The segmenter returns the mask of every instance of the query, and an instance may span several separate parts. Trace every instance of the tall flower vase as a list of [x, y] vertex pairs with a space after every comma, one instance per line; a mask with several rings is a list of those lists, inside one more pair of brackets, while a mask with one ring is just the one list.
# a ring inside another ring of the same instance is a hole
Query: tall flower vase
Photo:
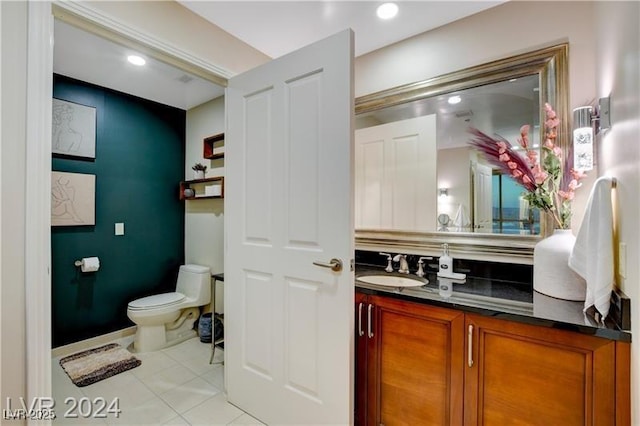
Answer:
[[533, 286], [535, 291], [555, 298], [574, 301], [584, 301], [586, 296], [586, 281], [568, 266], [568, 260], [576, 240], [571, 230], [556, 229], [553, 234], [537, 243], [534, 249], [534, 259]]

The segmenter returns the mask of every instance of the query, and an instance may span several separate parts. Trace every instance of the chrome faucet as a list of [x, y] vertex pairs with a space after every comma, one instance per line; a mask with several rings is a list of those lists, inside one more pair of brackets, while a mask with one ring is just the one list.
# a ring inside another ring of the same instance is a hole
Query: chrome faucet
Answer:
[[408, 261], [407, 263], [406, 255], [401, 254], [397, 254], [393, 259], [395, 262], [399, 262], [399, 267], [398, 272], [404, 274], [408, 274], [409, 272]]
[[423, 270], [424, 260], [431, 260], [434, 258], [432, 257], [420, 257], [418, 261], [418, 271], [417, 269], [416, 275], [420, 277], [424, 277], [425, 275], [424, 268]]
[[385, 271], [389, 273], [393, 272], [392, 259], [392, 258], [391, 254], [387, 253], [380, 252], [379, 254], [382, 255], [387, 256], [387, 266], [385, 269]]

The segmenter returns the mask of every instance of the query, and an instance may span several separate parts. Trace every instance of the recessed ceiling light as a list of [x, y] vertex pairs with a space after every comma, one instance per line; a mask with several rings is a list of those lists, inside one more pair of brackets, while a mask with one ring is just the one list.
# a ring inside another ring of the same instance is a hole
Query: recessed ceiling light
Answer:
[[398, 12], [398, 8], [397, 4], [393, 3], [382, 3], [377, 9], [377, 16], [381, 19], [385, 20], [390, 19], [396, 16]]
[[461, 97], [457, 95], [455, 95], [448, 98], [448, 103], [452, 105], [457, 104], [461, 102]]
[[146, 62], [145, 59], [139, 56], [135, 55], [129, 55], [127, 58], [128, 61], [133, 64], [137, 66], [141, 66], [145, 65]]

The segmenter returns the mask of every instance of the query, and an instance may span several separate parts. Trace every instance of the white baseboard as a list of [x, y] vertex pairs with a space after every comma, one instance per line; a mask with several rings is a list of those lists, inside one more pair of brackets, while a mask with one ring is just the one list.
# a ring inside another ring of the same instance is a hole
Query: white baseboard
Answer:
[[105, 344], [113, 341], [122, 338], [134, 335], [136, 331], [137, 326], [132, 326], [127, 328], [91, 338], [52, 349], [51, 353], [51, 357], [54, 358], [65, 356], [97, 346]]

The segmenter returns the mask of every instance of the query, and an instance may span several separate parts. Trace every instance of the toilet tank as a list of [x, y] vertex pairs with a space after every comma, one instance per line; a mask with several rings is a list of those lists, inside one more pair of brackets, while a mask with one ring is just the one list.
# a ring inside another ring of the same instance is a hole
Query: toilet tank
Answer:
[[211, 295], [211, 277], [210, 268], [205, 266], [190, 264], [180, 266], [176, 287], [176, 291], [183, 294], [192, 301], [196, 302], [197, 306], [205, 305], [210, 303]]

